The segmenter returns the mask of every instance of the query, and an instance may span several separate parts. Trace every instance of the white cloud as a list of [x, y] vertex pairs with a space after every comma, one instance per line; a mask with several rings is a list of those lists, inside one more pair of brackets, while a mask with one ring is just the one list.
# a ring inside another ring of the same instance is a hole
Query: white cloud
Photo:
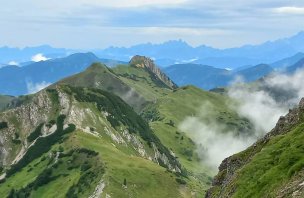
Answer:
[[260, 136], [264, 134], [272, 129], [279, 118], [279, 117], [283, 115], [288, 111], [288, 107], [282, 106], [275, 101], [270, 95], [270, 94], [265, 91], [261, 90], [251, 90], [245, 85], [235, 85], [228, 91], [228, 95], [236, 101], [238, 101], [238, 103], [234, 108], [240, 116], [248, 118], [254, 125], [257, 135]]
[[19, 63], [15, 61], [10, 61], [8, 64], [8, 65], [19, 66]]
[[240, 116], [248, 118], [255, 126], [256, 134], [260, 136], [271, 130], [275, 125], [280, 116], [285, 115], [289, 109], [296, 105], [304, 95], [304, 69], [298, 70], [293, 74], [285, 74], [277, 73], [270, 76], [264, 79], [262, 86], [254, 86], [248, 87], [248, 85], [239, 82], [232, 86], [228, 91], [228, 96], [238, 102], [238, 105], [233, 107], [237, 111]]
[[37, 62], [49, 60], [50, 58], [45, 57], [43, 54], [39, 53], [35, 55], [31, 58], [32, 61]]
[[50, 85], [52, 84], [45, 81], [43, 81], [39, 83], [27, 82], [27, 88], [28, 94], [32, 94], [37, 92], [41, 90]]
[[304, 69], [300, 69], [295, 72], [295, 73], [291, 75], [283, 74], [273, 75], [266, 79], [266, 84], [271, 87], [287, 92], [290, 91], [294, 93], [293, 98], [292, 96], [284, 103], [289, 104], [296, 104], [300, 99], [300, 98], [304, 97]]
[[304, 7], [278, 7], [280, 8], [276, 8], [275, 7], [274, 12], [282, 14], [295, 14], [304, 15]]

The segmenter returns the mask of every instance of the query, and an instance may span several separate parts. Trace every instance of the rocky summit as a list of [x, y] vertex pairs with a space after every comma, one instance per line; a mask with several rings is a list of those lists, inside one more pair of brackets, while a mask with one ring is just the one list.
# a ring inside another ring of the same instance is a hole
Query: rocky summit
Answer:
[[136, 67], [143, 68], [144, 68], [151, 72], [154, 76], [158, 78], [167, 86], [171, 88], [177, 88], [177, 85], [165, 74], [156, 66], [153, 60], [147, 57], [143, 56], [136, 55], [130, 60], [130, 64]]

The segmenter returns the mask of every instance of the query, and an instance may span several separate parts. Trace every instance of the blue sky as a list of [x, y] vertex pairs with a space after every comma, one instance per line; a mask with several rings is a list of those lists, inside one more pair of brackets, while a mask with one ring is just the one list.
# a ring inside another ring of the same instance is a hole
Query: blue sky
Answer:
[[14, 0], [7, 1], [1, 0], [0, 15], [1, 34], [0, 39], [0, 46], [4, 45], [21, 47], [48, 44], [56, 47], [79, 48], [87, 49], [96, 48], [104, 48], [110, 46], [128, 46], [140, 43], [150, 42], [157, 43], [175, 39], [182, 39], [194, 46], [204, 44], [215, 47], [224, 48], [238, 46], [245, 44], [255, 44], [274, 39], [290, 36], [304, 29], [304, 0], [297, 0], [219, 0], [59, 0], [24, 0], [20, 1]]

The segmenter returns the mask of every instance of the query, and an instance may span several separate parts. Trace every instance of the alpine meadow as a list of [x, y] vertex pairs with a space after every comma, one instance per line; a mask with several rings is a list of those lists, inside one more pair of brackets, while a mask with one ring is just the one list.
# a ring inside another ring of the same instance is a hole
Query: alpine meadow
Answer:
[[0, 10], [1, 35], [0, 42], [0, 198], [214, 198], [304, 198], [304, 2], [280, 0], [227, 1], [223, 0], [125, 0], [107, 1], [103, 0], [45, 1], [31, 0], [18, 2], [14, 0], [2, 3]]

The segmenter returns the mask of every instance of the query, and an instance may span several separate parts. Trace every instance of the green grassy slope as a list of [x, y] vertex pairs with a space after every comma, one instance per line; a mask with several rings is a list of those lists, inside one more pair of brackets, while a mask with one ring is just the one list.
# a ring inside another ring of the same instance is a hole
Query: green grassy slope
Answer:
[[[52, 169], [51, 173], [45, 180], [45, 182], [37, 184], [29, 191], [31, 197], [66, 197], [68, 193], [77, 194], [75, 197], [87, 197], [91, 195], [97, 185], [103, 181], [105, 185], [103, 192], [103, 197], [107, 194], [115, 197], [182, 197], [179, 184], [175, 180], [176, 176], [165, 169], [150, 161], [139, 157], [129, 155], [122, 152], [106, 140], [91, 135], [80, 131], [76, 131], [66, 137], [64, 141], [60, 144], [55, 144], [50, 152], [46, 153], [40, 158], [36, 159], [25, 167], [19, 172], [13, 175], [0, 185], [0, 191], [1, 195], [8, 195], [14, 188], [15, 194], [23, 192], [29, 186], [37, 180], [37, 176], [41, 175], [47, 169]], [[91, 151], [97, 152], [98, 156], [92, 156], [76, 151], [80, 148], [85, 148]], [[54, 159], [57, 152], [61, 155], [56, 163]], [[86, 180], [84, 182], [80, 181], [82, 177]], [[126, 186], [123, 185], [126, 178]], [[86, 165], [89, 169], [85, 170]], [[74, 149], [75, 151], [71, 154]]]
[[[227, 159], [220, 167], [220, 171], [216, 177], [213, 186], [209, 191], [209, 197], [225, 197], [242, 198], [246, 197], [255, 198], [265, 197], [269, 198], [276, 197], [295, 197], [299, 198], [304, 196], [303, 180], [304, 172], [304, 146], [303, 142], [304, 138], [304, 112], [303, 107], [295, 109], [288, 114], [286, 118], [282, 118], [274, 129], [262, 139], [244, 151], [234, 155]], [[229, 174], [226, 170], [232, 170]]]
[[300, 124], [290, 132], [284, 135], [272, 138], [268, 144], [264, 146], [262, 150], [252, 158], [252, 160], [239, 172], [237, 180], [235, 184], [238, 190], [234, 193], [233, 197], [275, 197], [279, 194], [279, 190], [281, 186], [287, 183], [290, 179], [301, 171], [304, 171], [304, 146], [303, 142], [304, 138], [304, 124]]

